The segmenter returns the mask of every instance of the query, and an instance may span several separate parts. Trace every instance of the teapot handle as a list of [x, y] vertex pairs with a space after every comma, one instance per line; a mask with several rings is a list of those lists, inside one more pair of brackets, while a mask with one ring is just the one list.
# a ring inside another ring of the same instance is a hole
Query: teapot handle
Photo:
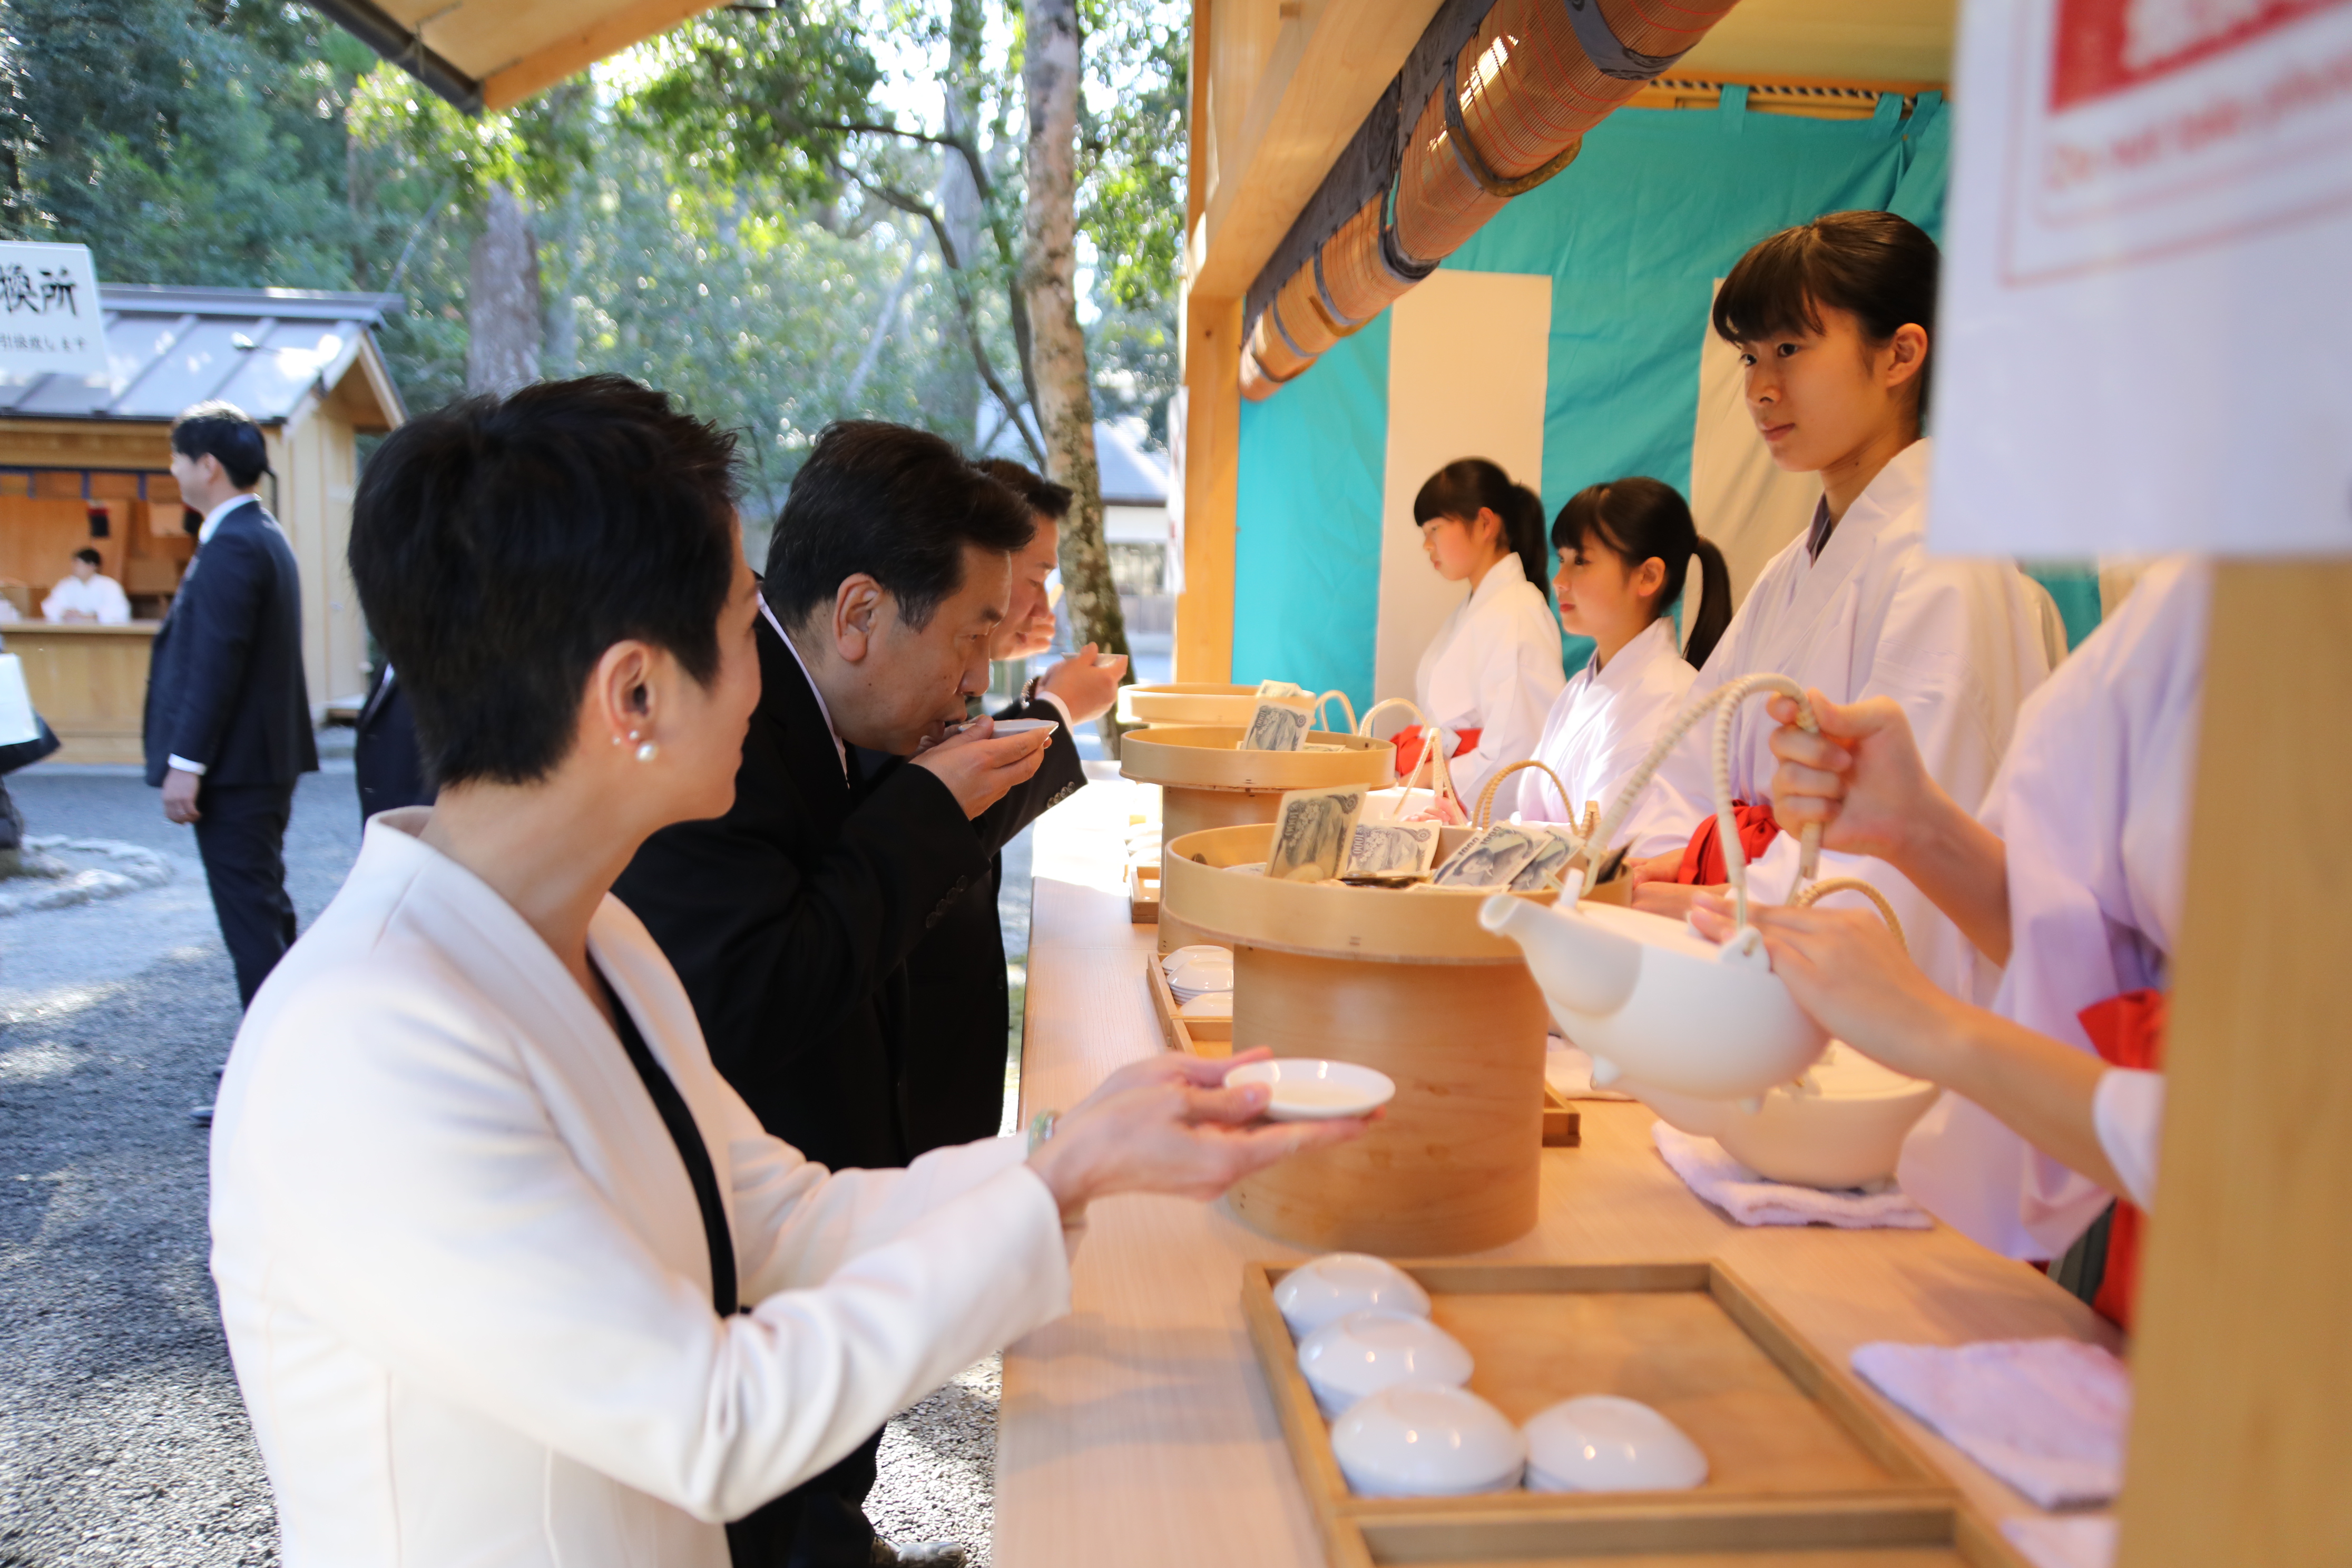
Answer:
[[1907, 953], [1907, 941], [1899, 920], [1890, 903], [1879, 890], [1867, 881], [1857, 878], [1836, 878], [1807, 886], [1789, 901], [1791, 908], [1804, 908], [1832, 893], [1849, 891], [1862, 894], [1872, 903], [1893, 932], [1898, 943]]

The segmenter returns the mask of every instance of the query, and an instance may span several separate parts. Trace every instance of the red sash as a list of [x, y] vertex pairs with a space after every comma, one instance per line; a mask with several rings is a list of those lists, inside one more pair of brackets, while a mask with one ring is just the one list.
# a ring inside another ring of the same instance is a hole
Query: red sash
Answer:
[[[1728, 882], [1727, 862], [1719, 843], [1719, 819], [1711, 814], [1694, 832], [1683, 854], [1675, 879], [1678, 884], [1714, 887]], [[1769, 806], [1734, 802], [1734, 815], [1741, 847], [1748, 861], [1752, 864], [1769, 849], [1780, 830]]]
[[[2142, 1070], [2160, 1070], [2168, 1007], [2167, 994], [2151, 989], [2139, 989], [2116, 995], [2083, 1009], [2077, 1016], [2104, 1061], [2113, 1067]], [[2129, 1332], [2147, 1223], [2145, 1212], [2119, 1195], [2114, 1211], [2102, 1279], [2092, 1303], [2095, 1310]]]
[[[1426, 733], [1425, 727], [1416, 724], [1401, 728], [1391, 738], [1396, 749], [1395, 766], [1399, 779], [1409, 779], [1421, 763]], [[1460, 741], [1453, 760], [1458, 760], [1475, 751], [1483, 731], [1481, 728], [1465, 728], [1455, 731]]]

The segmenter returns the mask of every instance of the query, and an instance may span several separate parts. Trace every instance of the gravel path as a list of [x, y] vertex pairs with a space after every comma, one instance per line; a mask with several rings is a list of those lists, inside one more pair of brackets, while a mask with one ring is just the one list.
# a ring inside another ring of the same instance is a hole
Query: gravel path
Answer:
[[[0, 918], [0, 1568], [101, 1564], [180, 1568], [276, 1563], [275, 1515], [228, 1363], [206, 1265], [205, 1136], [184, 1115], [207, 1097], [239, 1018], [233, 978], [213, 919], [191, 831], [163, 821], [154, 792], [129, 773], [47, 767], [13, 774], [7, 783], [35, 833], [125, 840], [162, 851], [175, 868], [173, 882], [104, 903]], [[975, 1366], [891, 1425], [869, 1513], [892, 1539], [957, 1538], [988, 1562], [998, 1372], [994, 1359]], [[331, 900], [355, 854], [361, 830], [348, 763], [335, 759], [300, 785], [288, 840], [289, 886], [305, 925]], [[1007, 867], [1007, 940], [1025, 951], [1028, 878], [1025, 839]]]

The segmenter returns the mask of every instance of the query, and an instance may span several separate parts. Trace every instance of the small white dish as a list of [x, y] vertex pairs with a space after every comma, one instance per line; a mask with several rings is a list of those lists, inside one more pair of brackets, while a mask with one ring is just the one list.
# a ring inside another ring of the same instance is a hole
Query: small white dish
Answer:
[[1331, 1434], [1335, 1457], [1352, 1493], [1365, 1497], [1416, 1497], [1462, 1495], [1510, 1490], [1518, 1483], [1525, 1465], [1526, 1447], [1522, 1435], [1490, 1403], [1459, 1387], [1399, 1386], [1360, 1400], [1335, 1422]]
[[1187, 1020], [1231, 1019], [1233, 1016], [1233, 1001], [1230, 992], [1213, 992], [1202, 994], [1181, 1002], [1177, 1012]]
[[1695, 1489], [1708, 1476], [1706, 1458], [1689, 1436], [1651, 1405], [1615, 1395], [1586, 1395], [1559, 1403], [1534, 1415], [1524, 1427], [1528, 1456], [1525, 1483], [1529, 1490], [1548, 1492], [1644, 1491]]
[[1192, 963], [1205, 962], [1231, 967], [1234, 960], [1232, 950], [1220, 944], [1194, 943], [1174, 949], [1160, 957], [1163, 972], [1172, 976], [1179, 971]]
[[1266, 1113], [1268, 1120], [1278, 1121], [1329, 1120], [1365, 1115], [1393, 1099], [1397, 1086], [1385, 1074], [1358, 1064], [1316, 1058], [1276, 1058], [1245, 1064], [1232, 1069], [1223, 1081], [1229, 1086], [1265, 1082], [1273, 1091]]
[[1298, 1347], [1298, 1364], [1327, 1418], [1334, 1418], [1365, 1396], [1407, 1384], [1451, 1387], [1466, 1383], [1473, 1370], [1472, 1357], [1461, 1343], [1425, 1317], [1396, 1310], [1360, 1310], [1338, 1318], [1309, 1333]]
[[992, 732], [995, 737], [1029, 733], [1040, 731], [1054, 731], [1060, 727], [1058, 721], [1037, 719], [996, 720]]
[[1338, 1319], [1358, 1311], [1382, 1310], [1426, 1319], [1432, 1305], [1426, 1291], [1408, 1274], [1385, 1259], [1360, 1253], [1336, 1253], [1319, 1257], [1286, 1273], [1275, 1288], [1273, 1297], [1293, 1335], [1301, 1339]]

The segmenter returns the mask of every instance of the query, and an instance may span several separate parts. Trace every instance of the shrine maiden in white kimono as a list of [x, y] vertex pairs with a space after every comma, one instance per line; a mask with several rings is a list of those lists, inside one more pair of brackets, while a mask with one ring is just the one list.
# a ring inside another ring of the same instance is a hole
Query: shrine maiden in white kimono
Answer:
[[[1692, 699], [1750, 672], [1780, 672], [1842, 704], [1885, 694], [1903, 706], [1928, 773], [1965, 810], [1979, 810], [2008, 744], [2020, 704], [2049, 674], [2049, 656], [2028, 580], [2011, 563], [1933, 557], [1927, 552], [1926, 509], [1930, 443], [1923, 438], [1895, 456], [1851, 505], [1814, 560], [1801, 536], [1769, 561], [1689, 690]], [[1824, 852], [1820, 876], [1864, 878], [1883, 893], [1896, 910], [1912, 956], [1929, 977], [1954, 995], [1976, 999], [1979, 961], [1967, 939], [1906, 879], [1874, 858]], [[1681, 849], [1715, 807], [1711, 764], [1714, 721], [1697, 724], [1670, 756], [1629, 820], [1633, 857], [1646, 858]], [[1774, 724], [1760, 693], [1742, 703], [1731, 736], [1730, 783], [1734, 798], [1762, 805], [1777, 762], [1768, 744]], [[1798, 870], [1799, 843], [1784, 832], [1749, 870], [1754, 896], [1776, 901], [1787, 896]]]
[[[1475, 745], [1450, 763], [1454, 785], [1465, 805], [1473, 805], [1490, 777], [1501, 767], [1534, 755], [1548, 713], [1564, 685], [1559, 629], [1542, 590], [1528, 581], [1519, 556], [1507, 552], [1489, 568], [1470, 595], [1444, 622], [1418, 661], [1413, 699], [1426, 723], [1450, 731], [1478, 731]], [[1515, 804], [1513, 787], [1527, 773], [1507, 778], [1494, 805], [1496, 818], [1507, 817]]]
[[1666, 724], [1681, 708], [1699, 672], [1680, 653], [1674, 619], [1662, 615], [1622, 647], [1603, 669], [1589, 663], [1571, 678], [1553, 705], [1533, 755], [1551, 769], [1570, 794], [1566, 802], [1544, 773], [1530, 770], [1517, 775], [1519, 814], [1528, 821], [1579, 822], [1588, 802], [1597, 802], [1604, 813], [1627, 776], [1638, 767]]
[[[1980, 819], [2005, 841], [2012, 952], [1991, 1008], [2006, 1018], [2087, 1052], [2095, 1050], [2077, 1016], [2086, 1007], [2133, 989], [2164, 989], [2180, 915], [2210, 591], [2209, 564], [2174, 557], [2151, 568], [2124, 605], [2023, 707], [2013, 744]], [[2105, 1208], [2110, 1194], [2036, 1150], [1976, 1105], [1948, 1093], [1910, 1134], [1897, 1171], [1900, 1185], [1942, 1219], [1989, 1248], [2034, 1260], [2059, 1256]], [[2093, 1115], [2101, 1145], [2137, 1205], [2151, 1206], [2163, 1098], [2162, 1075], [2111, 1068], [2096, 1088]]]
[[412, 1568], [464, 1563], [573, 1568], [728, 1568], [723, 1525], [841, 1458], [904, 1406], [974, 1360], [1067, 1310], [1070, 1277], [1057, 1204], [1013, 1139], [940, 1150], [901, 1170], [830, 1173], [768, 1134], [712, 1066], [688, 995], [640, 921], [609, 895], [590, 924], [589, 952], [689, 1108], [716, 1171], [747, 1312], [716, 1316], [704, 1223], [677, 1146], [614, 1031], [542, 939], [491, 888], [418, 838], [428, 811], [377, 816], [344, 888], [261, 989], [235, 1043], [217, 1106], [211, 1156], [212, 1264], [235, 1367], [272, 1479], [287, 1568]]

